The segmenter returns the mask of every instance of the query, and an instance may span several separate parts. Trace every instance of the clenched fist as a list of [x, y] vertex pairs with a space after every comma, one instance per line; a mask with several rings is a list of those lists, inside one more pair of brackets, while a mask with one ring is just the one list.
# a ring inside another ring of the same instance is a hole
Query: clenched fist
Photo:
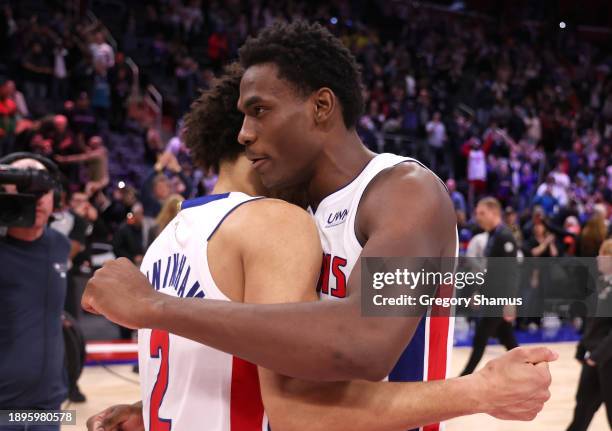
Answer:
[[551, 383], [551, 376], [548, 363], [557, 359], [558, 355], [546, 347], [518, 347], [487, 363], [484, 368], [473, 375], [478, 394], [479, 402], [483, 403], [481, 411], [500, 419], [529, 421], [534, 419], [542, 409], [545, 403], [550, 397], [549, 387]]
[[155, 310], [163, 300], [164, 295], [155, 291], [146, 278], [134, 264], [124, 257], [105, 263], [103, 267], [96, 271], [87, 284], [81, 302], [82, 307], [87, 311], [103, 315], [110, 320], [125, 327], [136, 329], [150, 327], [150, 320]]
[[145, 431], [142, 414], [142, 403], [139, 402], [131, 405], [118, 405], [112, 406], [93, 416], [87, 420], [87, 431]]

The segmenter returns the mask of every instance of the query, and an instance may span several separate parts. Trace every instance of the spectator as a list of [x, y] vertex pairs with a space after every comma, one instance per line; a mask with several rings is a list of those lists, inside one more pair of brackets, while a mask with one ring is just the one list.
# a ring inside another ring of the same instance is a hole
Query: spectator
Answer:
[[172, 194], [167, 198], [153, 225], [150, 229], [148, 234], [147, 249], [170, 222], [179, 212], [181, 208], [181, 203], [184, 199], [180, 194]]
[[607, 236], [607, 230], [603, 215], [597, 211], [590, 218], [585, 225], [580, 236], [579, 247], [578, 246], [579, 256], [586, 257], [592, 257], [597, 256], [597, 254], [601, 245]]
[[538, 223], [533, 226], [533, 236], [526, 242], [526, 251], [527, 256], [536, 257], [557, 257], [559, 254], [556, 244], [556, 238], [554, 234], [549, 231], [543, 223]]
[[98, 60], [94, 64], [94, 68], [95, 70], [93, 82], [91, 102], [91, 107], [93, 108], [96, 118], [105, 125], [108, 120], [110, 107], [111, 107], [111, 91], [107, 75], [107, 70], [102, 61]]
[[208, 40], [208, 57], [213, 64], [217, 67], [219, 67], [224, 64], [227, 59], [228, 55], [228, 40], [227, 35], [224, 28], [220, 28], [220, 30], [212, 33]]
[[447, 187], [452, 201], [455, 209], [455, 211], [460, 211], [466, 214], [467, 212], [466, 203], [463, 194], [456, 189], [456, 182], [453, 178], [449, 178], [446, 182]]
[[29, 112], [25, 97], [22, 92], [18, 90], [13, 80], [6, 81], [8, 97], [14, 102], [16, 106], [16, 116], [17, 120], [24, 118], [29, 116]]
[[12, 151], [16, 124], [17, 108], [16, 104], [9, 96], [9, 88], [8, 81], [0, 82], [0, 156], [8, 154]]
[[[141, 204], [137, 202], [132, 206], [131, 210], [127, 215], [126, 219], [119, 228], [113, 239], [113, 251], [116, 257], [125, 257], [132, 261], [135, 265], [140, 266], [146, 248], [143, 221], [143, 208]], [[121, 339], [131, 339], [133, 330], [118, 325]]]
[[133, 81], [134, 77], [132, 71], [125, 61], [125, 56], [122, 52], [118, 52], [116, 56], [116, 63], [109, 71], [108, 78], [111, 88], [111, 104], [112, 108], [110, 122], [114, 129], [118, 129], [123, 126], [126, 118], [127, 110], [127, 101], [132, 89]]
[[119, 228], [113, 240], [113, 251], [117, 257], [125, 257], [132, 261], [135, 265], [140, 265], [144, 253], [145, 247], [143, 229], [143, 209], [141, 204], [137, 202], [132, 206], [131, 210], [127, 215], [126, 219]]
[[92, 110], [89, 97], [86, 92], [81, 92], [77, 100], [74, 109], [69, 113], [71, 127], [76, 136], [82, 136], [85, 140], [94, 135], [97, 135], [99, 130], [98, 125], [98, 121], [93, 110]]
[[480, 142], [477, 138], [473, 138], [464, 145], [464, 152], [467, 156], [467, 177], [469, 184], [468, 202], [471, 209], [472, 208], [475, 200], [486, 192], [487, 167], [486, 162], [486, 155], [481, 146]]
[[510, 229], [513, 235], [517, 245], [518, 249], [517, 253], [522, 255], [521, 251], [523, 244], [523, 237], [517, 214], [515, 210], [511, 207], [506, 207], [504, 211], [504, 222], [506, 226]]
[[106, 42], [104, 34], [102, 31], [98, 31], [94, 34], [92, 42], [89, 46], [92, 58], [94, 64], [99, 64], [102, 71], [106, 72], [110, 68], [115, 64], [115, 60], [114, 51], [112, 47]]
[[145, 180], [141, 192], [141, 199], [143, 203], [145, 216], [152, 218], [157, 217], [165, 200], [173, 193], [172, 184], [169, 177], [162, 172], [167, 168], [169, 172], [178, 178], [184, 190], [181, 194], [185, 197], [191, 193], [191, 185], [188, 179], [184, 174], [176, 158], [170, 153], [163, 153], [160, 157], [154, 169]]
[[68, 95], [68, 72], [66, 62], [66, 58], [68, 55], [68, 51], [61, 40], [56, 45], [53, 50], [54, 58], [53, 74], [51, 94], [56, 103], [63, 103], [66, 99]]
[[48, 89], [48, 79], [52, 76], [53, 72], [50, 55], [48, 52], [44, 52], [41, 42], [34, 42], [24, 56], [22, 66], [25, 73], [25, 87], [26, 97], [29, 102], [36, 105], [39, 113], [43, 109], [44, 101], [47, 95]]
[[553, 187], [552, 183], [555, 180], [551, 177], [549, 177], [546, 183], [542, 184], [541, 192], [535, 197], [533, 201], [533, 205], [540, 206], [544, 211], [545, 215], [549, 217], [553, 215], [558, 209], [559, 203], [558, 199], [554, 196], [553, 191]]
[[440, 168], [440, 164], [443, 168], [448, 168], [448, 164], [446, 157], [447, 152], [444, 147], [447, 140], [445, 125], [441, 122], [441, 116], [440, 112], [435, 112], [431, 120], [426, 125], [426, 131], [428, 135], [428, 141], [430, 156], [430, 167], [435, 171]]

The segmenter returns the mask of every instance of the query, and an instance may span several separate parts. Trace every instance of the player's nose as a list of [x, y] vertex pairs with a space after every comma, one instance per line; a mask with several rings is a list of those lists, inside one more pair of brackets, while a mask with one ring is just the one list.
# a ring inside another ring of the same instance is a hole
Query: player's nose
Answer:
[[254, 143], [256, 139], [256, 136], [250, 122], [249, 118], [245, 115], [241, 129], [238, 136], [238, 142], [242, 145], [248, 146]]

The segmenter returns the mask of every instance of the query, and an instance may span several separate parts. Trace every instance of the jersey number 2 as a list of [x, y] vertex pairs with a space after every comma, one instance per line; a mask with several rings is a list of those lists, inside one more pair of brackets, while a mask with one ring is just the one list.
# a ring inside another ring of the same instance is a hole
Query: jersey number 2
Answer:
[[149, 420], [150, 426], [150, 431], [171, 431], [171, 419], [163, 419], [159, 417], [159, 410], [165, 394], [168, 385], [169, 371], [169, 335], [167, 331], [152, 330], [150, 337], [150, 358], [161, 358], [159, 370], [156, 381], [153, 387], [150, 400], [150, 416]]

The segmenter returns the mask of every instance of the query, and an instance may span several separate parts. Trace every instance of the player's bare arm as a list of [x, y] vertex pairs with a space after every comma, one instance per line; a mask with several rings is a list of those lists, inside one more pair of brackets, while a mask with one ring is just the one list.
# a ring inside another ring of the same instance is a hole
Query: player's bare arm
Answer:
[[[357, 378], [379, 380], [387, 374], [410, 339], [418, 323], [419, 318], [377, 319], [361, 318], [360, 297], [360, 264], [356, 265], [348, 280], [349, 300], [329, 303], [259, 306], [184, 299], [179, 301], [153, 291], [145, 277], [124, 260], [108, 263], [89, 283], [83, 299], [86, 308], [103, 314], [110, 319], [125, 326], [161, 328], [235, 355], [286, 375], [317, 380], [347, 380]], [[454, 245], [454, 222], [441, 218], [440, 206], [448, 201], [448, 197], [433, 175], [424, 169], [411, 166], [397, 166], [370, 187], [363, 200], [358, 223], [364, 242], [363, 256], [411, 255], [416, 256], [439, 256], [447, 242]], [[442, 222], [449, 225], [447, 237], [440, 234]], [[376, 195], [385, 193], [385, 203], [378, 202]], [[252, 343], [253, 339], [266, 339], [265, 343]], [[241, 226], [245, 237], [249, 233]], [[126, 300], [119, 302], [117, 294]]]
[[[177, 299], [158, 294], [151, 288], [146, 278], [129, 262], [121, 259], [106, 265], [90, 282], [83, 299], [85, 308], [105, 315], [112, 320], [129, 327], [150, 327], [163, 329], [244, 358], [252, 362], [286, 375], [315, 380], [379, 379], [386, 375], [411, 336], [418, 319], [414, 318], [361, 319], [359, 292], [360, 288], [359, 263], [348, 281], [349, 290], [353, 293], [347, 301], [272, 305], [253, 305], [205, 300]], [[447, 251], [454, 231], [454, 222], [449, 222], [451, 208], [447, 196], [435, 178], [421, 169], [398, 166], [371, 186], [362, 203], [367, 214], [360, 216], [360, 225], [366, 240], [362, 256], [399, 255], [424, 256]], [[392, 191], [385, 204], [375, 207], [379, 195]], [[368, 219], [367, 207], [377, 211], [380, 223]], [[399, 184], [393, 184], [396, 175], [402, 177]], [[451, 226], [444, 235], [443, 224]], [[258, 344], [252, 340], [264, 340]], [[395, 217], [403, 223], [394, 222]]]
[[[459, 416], [484, 412], [500, 418], [520, 420], [531, 420], [539, 412], [550, 395], [548, 391], [550, 380], [546, 362], [555, 358], [548, 349], [527, 350], [519, 349], [490, 363], [481, 371], [473, 375], [444, 381], [407, 383], [369, 382], [360, 381], [323, 383], [304, 381], [280, 375], [260, 367], [260, 378], [263, 401], [272, 427], [280, 431], [309, 429], [320, 430], [336, 430], [345, 429], [348, 422], [354, 431], [389, 430], [403, 430], [438, 422]], [[300, 288], [284, 290], [281, 297], [274, 289], [262, 288], [255, 291], [257, 295], [252, 302], [264, 303], [297, 301], [306, 299], [312, 292], [307, 290], [300, 293]], [[387, 178], [411, 176], [415, 171], [409, 166], [389, 173]], [[506, 381], [510, 375], [516, 381], [512, 382]], [[405, 227], [399, 226], [395, 232]], [[454, 249], [454, 237], [451, 243]]]
[[534, 419], [550, 396], [549, 387], [551, 379], [547, 362], [557, 358], [548, 348], [518, 348], [490, 362], [482, 369], [472, 375], [446, 380], [422, 382], [370, 382], [362, 381], [340, 382], [310, 382], [282, 376], [260, 368], [260, 380], [265, 408], [273, 429], [283, 431], [308, 430], [345, 430], [348, 423], [352, 431], [402, 431], [470, 414], [486, 413], [500, 419], [529, 421]]

